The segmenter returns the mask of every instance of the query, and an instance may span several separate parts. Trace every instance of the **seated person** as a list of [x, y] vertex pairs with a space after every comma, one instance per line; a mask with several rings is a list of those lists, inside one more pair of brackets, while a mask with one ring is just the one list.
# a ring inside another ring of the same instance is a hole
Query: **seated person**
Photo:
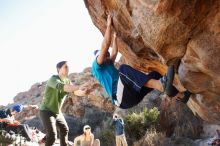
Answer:
[[0, 120], [1, 124], [0, 124], [2, 129], [6, 130], [7, 132], [12, 131], [16, 133], [14, 134], [22, 134], [20, 135], [26, 138], [26, 140], [30, 141], [32, 140], [31, 135], [32, 130], [31, 130], [27, 124], [20, 124], [20, 122], [14, 119], [14, 116], [18, 113], [20, 113], [23, 109], [23, 105], [19, 104], [15, 104], [14, 106], [5, 110], [0, 110]]
[[95, 139], [94, 141], [94, 136], [91, 132], [91, 127], [89, 125], [85, 125], [83, 128], [83, 134], [79, 136], [74, 139], [74, 146], [100, 146], [100, 142], [99, 139]]

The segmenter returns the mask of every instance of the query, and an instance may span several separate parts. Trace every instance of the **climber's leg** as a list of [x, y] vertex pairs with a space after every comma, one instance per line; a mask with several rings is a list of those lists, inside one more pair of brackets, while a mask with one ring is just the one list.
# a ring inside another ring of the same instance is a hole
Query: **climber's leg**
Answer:
[[136, 70], [130, 66], [126, 65], [121, 65], [119, 69], [119, 78], [117, 88], [116, 98], [117, 98], [116, 102], [119, 107], [124, 109], [132, 107], [136, 105], [143, 99], [146, 94], [153, 90], [153, 88], [149, 88], [145, 87], [145, 83], [152, 79], [157, 80], [159, 85], [159, 79], [162, 77], [159, 73], [155, 72], [151, 72], [148, 74], [146, 74], [137, 70]]
[[176, 95], [177, 97], [177, 101], [178, 101], [182, 102], [186, 104], [188, 101], [192, 93], [187, 90], [181, 93], [180, 92]]

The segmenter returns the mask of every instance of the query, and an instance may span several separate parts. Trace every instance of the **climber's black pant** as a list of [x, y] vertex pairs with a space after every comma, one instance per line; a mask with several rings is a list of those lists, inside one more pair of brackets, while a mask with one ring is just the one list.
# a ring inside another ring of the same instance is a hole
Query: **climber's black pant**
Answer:
[[69, 129], [65, 119], [62, 113], [60, 114], [53, 114], [52, 112], [44, 110], [41, 110], [40, 113], [40, 117], [44, 127], [46, 131], [46, 141], [45, 146], [52, 146], [54, 144], [57, 137], [57, 127], [60, 133], [60, 145], [63, 146], [67, 146], [68, 140], [68, 135]]
[[22, 124], [18, 125], [14, 126], [16, 125], [7, 125], [5, 129], [7, 132], [12, 131], [16, 133], [14, 134], [21, 134], [21, 136], [25, 137], [27, 141], [31, 141], [32, 137], [32, 132], [28, 125], [26, 124]]
[[131, 108], [141, 102], [145, 95], [146, 95], [153, 90], [152, 88], [148, 88], [143, 85], [148, 82], [150, 79], [154, 79], [159, 80], [162, 76], [157, 72], [153, 71], [147, 74], [146, 74], [135, 69], [128, 65], [123, 64], [123, 65], [120, 66], [119, 71], [119, 78], [117, 88], [116, 98], [120, 108], [125, 109]]
[[[119, 78], [118, 82], [117, 89], [116, 97], [118, 106], [123, 109], [127, 109], [132, 107], [136, 105], [141, 102], [144, 97], [150, 92], [154, 89], [151, 88], [148, 88], [144, 86], [148, 81], [152, 79], [159, 80], [162, 76], [161, 74], [155, 71], [150, 72], [147, 74], [137, 70], [128, 65], [122, 64], [119, 69]], [[174, 86], [171, 86], [172, 90], [170, 96], [173, 97], [179, 92]]]

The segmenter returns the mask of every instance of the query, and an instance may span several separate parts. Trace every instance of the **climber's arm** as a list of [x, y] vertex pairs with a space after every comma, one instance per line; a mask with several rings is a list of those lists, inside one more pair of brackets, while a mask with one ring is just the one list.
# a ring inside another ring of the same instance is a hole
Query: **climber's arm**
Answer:
[[113, 62], [115, 62], [116, 56], [117, 58], [118, 51], [117, 40], [117, 36], [115, 31], [113, 37], [113, 41], [112, 52], [110, 58], [112, 61]]
[[112, 19], [110, 15], [108, 15], [107, 22], [107, 28], [105, 32], [104, 38], [102, 44], [99, 56], [97, 58], [97, 63], [100, 65], [102, 65], [104, 62], [108, 52], [109, 46], [110, 48], [111, 40], [111, 27]]

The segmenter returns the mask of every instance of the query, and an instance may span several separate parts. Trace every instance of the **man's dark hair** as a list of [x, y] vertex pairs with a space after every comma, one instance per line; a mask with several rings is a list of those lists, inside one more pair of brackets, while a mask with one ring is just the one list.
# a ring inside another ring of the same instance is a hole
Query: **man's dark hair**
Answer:
[[[98, 52], [99, 54], [100, 52], [100, 50], [96, 50], [92, 53], [94, 53], [94, 56], [98, 57], [96, 56]], [[107, 53], [110, 57], [110, 52], [108, 51], [107, 52]]]
[[101, 50], [95, 50], [94, 52], [94, 56], [96, 56], [96, 54]]
[[59, 74], [59, 69], [65, 64], [68, 62], [66, 61], [62, 61], [58, 63], [57, 62], [56, 69], [57, 67], [57, 71]]

